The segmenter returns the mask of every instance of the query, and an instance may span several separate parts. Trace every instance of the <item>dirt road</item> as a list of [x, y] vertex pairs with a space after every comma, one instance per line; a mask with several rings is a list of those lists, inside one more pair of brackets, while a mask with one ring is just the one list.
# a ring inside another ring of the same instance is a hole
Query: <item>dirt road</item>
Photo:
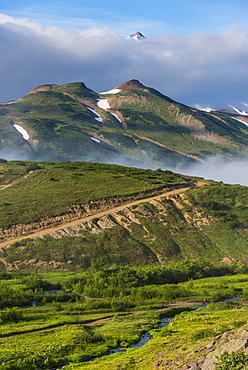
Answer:
[[[91, 220], [95, 218], [100, 218], [106, 215], [112, 214], [121, 211], [125, 208], [140, 204], [144, 202], [148, 202], [152, 200], [156, 200], [162, 198], [169, 197], [173, 195], [179, 194], [186, 191], [190, 189], [189, 185], [188, 187], [183, 188], [171, 190], [161, 194], [147, 198], [141, 199], [135, 201], [131, 201], [120, 206], [113, 207], [113, 208], [88, 216], [75, 220], [45, 229], [41, 229], [27, 235], [14, 238], [4, 241], [0, 242], [0, 249], [1, 249], [14, 242], [29, 238], [35, 238], [42, 237], [52, 232], [57, 231], [61, 229], [69, 228], [74, 226]], [[194, 186], [203, 186], [206, 182], [197, 182]]]

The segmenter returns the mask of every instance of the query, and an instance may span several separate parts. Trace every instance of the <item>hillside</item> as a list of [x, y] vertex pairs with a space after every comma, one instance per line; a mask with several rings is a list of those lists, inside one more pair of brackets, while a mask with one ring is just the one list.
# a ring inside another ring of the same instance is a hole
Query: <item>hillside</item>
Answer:
[[100, 94], [89, 89], [81, 82], [58, 85], [49, 84], [40, 86], [18, 100], [0, 105], [0, 156], [4, 158], [51, 161], [64, 161], [73, 160], [114, 163], [130, 166], [149, 168], [159, 168], [179, 170], [187, 168], [195, 164], [203, 165], [210, 156], [217, 155], [225, 161], [237, 158], [246, 158], [247, 154], [246, 150], [248, 142], [248, 131], [246, 123], [247, 118], [236, 113], [224, 112], [204, 112], [181, 104], [153, 89], [145, 86], [137, 80], [131, 80], [123, 83], [114, 89]]
[[2, 270], [22, 269], [28, 271], [73, 270], [95, 266], [127, 265], [148, 264], [164, 264], [189, 259], [198, 260], [248, 263], [247, 245], [248, 239], [247, 229], [248, 225], [248, 190], [245, 186], [232, 185], [196, 179], [161, 170], [152, 171], [104, 164], [77, 162], [42, 162], [2, 161], [1, 165], [0, 218], [1, 246], [0, 258]]

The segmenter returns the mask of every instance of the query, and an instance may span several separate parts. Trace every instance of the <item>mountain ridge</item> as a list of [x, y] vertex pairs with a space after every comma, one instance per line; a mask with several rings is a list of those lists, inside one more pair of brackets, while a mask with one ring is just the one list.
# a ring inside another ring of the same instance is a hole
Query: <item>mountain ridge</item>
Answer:
[[[76, 160], [115, 163], [140, 167], [158, 168], [159, 167], [176, 170], [184, 169], [196, 164], [203, 163], [210, 157], [217, 155], [224, 161], [247, 157], [246, 149], [248, 142], [246, 116], [224, 112], [204, 112], [177, 102], [154, 89], [146, 86], [134, 79], [124, 82], [113, 89], [103, 93], [97, 93], [90, 89], [82, 82], [77, 82], [60, 85], [47, 84], [36, 87], [27, 94], [13, 102], [0, 104], [0, 156], [10, 159], [49, 160], [55, 161]], [[26, 137], [20, 133], [21, 128]]]

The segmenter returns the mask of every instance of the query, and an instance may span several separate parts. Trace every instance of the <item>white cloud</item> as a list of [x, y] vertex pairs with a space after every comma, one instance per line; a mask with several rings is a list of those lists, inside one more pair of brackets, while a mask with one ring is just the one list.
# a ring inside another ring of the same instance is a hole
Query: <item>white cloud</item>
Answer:
[[210, 107], [203, 107], [198, 104], [195, 104], [195, 107], [199, 110], [205, 111], [206, 112], [210, 112], [215, 110]]
[[174, 99], [190, 105], [210, 106], [214, 109], [227, 104], [235, 105], [239, 109], [242, 102], [247, 100], [248, 66], [248, 30], [234, 29], [220, 34], [210, 35], [200, 33], [172, 36], [167, 34], [147, 39], [140, 43], [127, 39], [107, 28], [100, 28], [96, 27], [77, 32], [53, 26], [46, 26], [24, 19], [15, 18], [0, 14], [0, 50], [1, 54], [0, 75], [0, 102], [18, 98], [38, 85], [46, 83], [63, 83], [75, 81], [83, 81], [89, 87], [97, 91], [105, 91], [113, 88], [125, 81], [133, 78], [138, 79], [144, 84], [158, 90]]
[[222, 181], [225, 183], [234, 184], [238, 184], [248, 186], [248, 181], [247, 162], [242, 160], [238, 161], [231, 161], [227, 163], [223, 163], [222, 158], [217, 157], [207, 159], [207, 164], [205, 167], [198, 165], [191, 168], [185, 171], [185, 174], [196, 176], [201, 176], [205, 178], [205, 179], [209, 179], [217, 181]]

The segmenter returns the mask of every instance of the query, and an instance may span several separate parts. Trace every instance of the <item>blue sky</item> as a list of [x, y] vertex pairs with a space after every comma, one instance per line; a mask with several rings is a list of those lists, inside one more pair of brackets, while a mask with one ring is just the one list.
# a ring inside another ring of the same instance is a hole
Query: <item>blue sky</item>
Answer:
[[[120, 2], [112, 0], [101, 1], [63, 0], [23, 1], [17, 0], [7, 1], [0, 0], [0, 102], [17, 99], [38, 85], [49, 83], [64, 83], [82, 80], [89, 87], [96, 91], [106, 91], [132, 78], [138, 79], [144, 84], [158, 90], [174, 99], [193, 106], [197, 106], [218, 108], [230, 104], [234, 105], [238, 104], [240, 109], [248, 109], [248, 29], [247, 25], [248, 13], [248, 0], [197, 0], [155, 0], [151, 1], [127, 0]], [[143, 43], [123, 38], [137, 31], [142, 32], [147, 38]]]
[[234, 27], [247, 27], [248, 3], [246, 0], [188, 0], [155, 0], [151, 1], [137, 0], [126, 0], [121, 2], [114, 0], [99, 1], [61, 0], [57, 1], [53, 0], [33, 1], [35, 0], [26, 1], [12, 0], [12, 1], [0, 1], [0, 12], [16, 17], [23, 18], [27, 18], [45, 25], [55, 25], [76, 30], [81, 30], [86, 28], [95, 26], [100, 27], [107, 27], [118, 33], [125, 35], [139, 30], [149, 37], [155, 36], [162, 33], [180, 34], [191, 33], [197, 31], [212, 33], [222, 32]]

